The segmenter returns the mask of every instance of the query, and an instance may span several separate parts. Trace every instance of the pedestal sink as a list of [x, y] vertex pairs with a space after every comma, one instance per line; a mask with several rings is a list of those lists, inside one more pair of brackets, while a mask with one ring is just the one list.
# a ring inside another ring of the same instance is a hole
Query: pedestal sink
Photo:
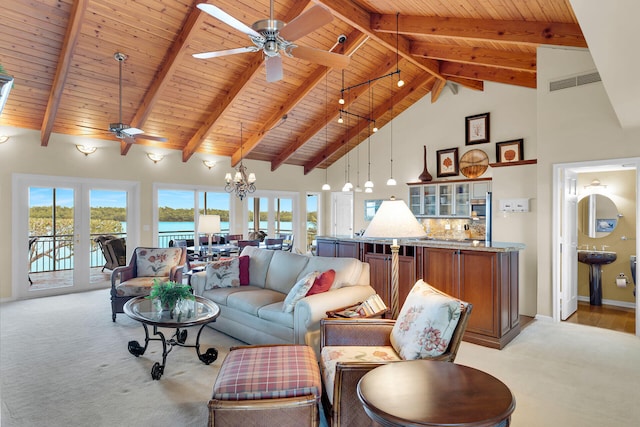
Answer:
[[578, 250], [577, 253], [578, 257], [578, 261], [590, 265], [590, 305], [602, 305], [602, 289], [601, 266], [607, 264], [614, 262], [617, 258], [617, 253], [609, 251], [585, 250]]

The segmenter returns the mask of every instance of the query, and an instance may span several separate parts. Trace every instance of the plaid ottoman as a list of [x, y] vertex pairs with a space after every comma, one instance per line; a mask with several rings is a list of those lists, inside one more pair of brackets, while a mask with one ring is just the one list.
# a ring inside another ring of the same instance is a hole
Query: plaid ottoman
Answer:
[[270, 345], [265, 346], [233, 347], [223, 362], [213, 388], [212, 398], [209, 402], [209, 427], [232, 426], [317, 426], [319, 422], [318, 413], [318, 404], [322, 389], [320, 376], [317, 360], [311, 347], [303, 345]]

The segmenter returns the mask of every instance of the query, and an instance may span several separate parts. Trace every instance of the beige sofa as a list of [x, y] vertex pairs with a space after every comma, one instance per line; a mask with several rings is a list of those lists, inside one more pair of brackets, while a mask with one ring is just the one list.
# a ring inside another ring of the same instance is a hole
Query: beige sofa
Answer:
[[[212, 300], [220, 306], [221, 314], [210, 326], [231, 336], [250, 344], [306, 344], [312, 346], [317, 354], [319, 350], [320, 320], [325, 317], [327, 311], [357, 303], [376, 293], [369, 283], [369, 265], [353, 258], [343, 258], [308, 256], [277, 250], [269, 250], [250, 246], [244, 248], [241, 255], [249, 255], [249, 286], [230, 287], [209, 289], [206, 272], [200, 272], [193, 275], [191, 281], [194, 293]], [[295, 304], [293, 311], [288, 313], [283, 311], [283, 302], [291, 289], [297, 281], [314, 271], [323, 272], [330, 269], [337, 271], [334, 283], [329, 291], [304, 297]]]

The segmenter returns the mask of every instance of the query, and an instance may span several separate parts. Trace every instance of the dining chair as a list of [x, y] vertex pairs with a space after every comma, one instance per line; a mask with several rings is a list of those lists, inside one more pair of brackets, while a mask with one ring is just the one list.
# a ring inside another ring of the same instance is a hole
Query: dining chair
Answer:
[[282, 250], [283, 249], [283, 245], [284, 239], [280, 238], [265, 238], [264, 242], [265, 244], [266, 249], [278, 250]]
[[241, 252], [241, 249], [247, 246], [258, 246], [260, 245], [260, 241], [258, 240], [238, 240], [238, 247]]

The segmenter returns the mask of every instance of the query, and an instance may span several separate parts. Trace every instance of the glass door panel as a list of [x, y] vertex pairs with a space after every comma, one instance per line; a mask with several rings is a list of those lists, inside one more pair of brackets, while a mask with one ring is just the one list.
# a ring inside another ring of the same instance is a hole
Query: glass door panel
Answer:
[[423, 211], [424, 215], [434, 216], [437, 215], [438, 201], [437, 189], [437, 185], [423, 185]]
[[75, 190], [71, 188], [41, 187], [29, 187], [29, 237], [30, 241], [29, 250], [29, 291], [33, 291], [73, 286], [73, 280], [75, 256], [74, 252], [76, 228], [75, 221]]
[[454, 214], [453, 207], [454, 209], [453, 202], [454, 202], [452, 186], [451, 184], [438, 184], [439, 196], [439, 216], [450, 216]]
[[455, 215], [460, 216], [469, 217], [471, 213], [470, 200], [470, 188], [469, 183], [457, 183], [454, 185], [455, 199]]

